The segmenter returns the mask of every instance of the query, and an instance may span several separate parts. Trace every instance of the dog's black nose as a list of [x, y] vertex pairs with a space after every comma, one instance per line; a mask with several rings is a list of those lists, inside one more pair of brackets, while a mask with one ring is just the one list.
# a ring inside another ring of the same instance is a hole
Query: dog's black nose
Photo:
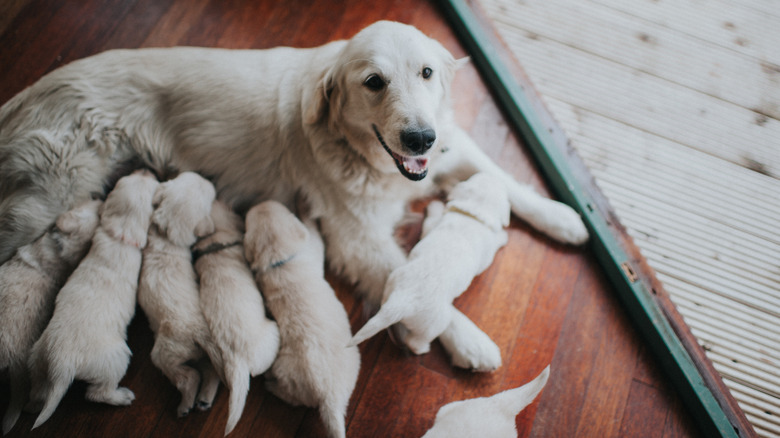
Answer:
[[423, 154], [431, 148], [436, 139], [436, 134], [434, 130], [430, 128], [423, 128], [425, 129], [407, 130], [402, 132], [400, 136], [401, 143], [411, 152], [417, 154]]

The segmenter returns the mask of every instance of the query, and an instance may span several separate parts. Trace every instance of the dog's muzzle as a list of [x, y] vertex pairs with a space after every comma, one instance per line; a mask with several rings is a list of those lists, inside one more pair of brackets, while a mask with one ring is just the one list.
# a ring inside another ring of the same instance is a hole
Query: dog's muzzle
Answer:
[[[401, 174], [412, 181], [420, 181], [426, 177], [428, 170], [428, 156], [405, 156], [392, 151], [387, 144], [376, 126], [372, 124], [372, 127], [380, 143], [392, 158]], [[429, 128], [422, 131], [418, 131], [414, 134], [408, 134], [408, 140], [414, 143], [416, 148], [420, 150], [419, 155], [421, 155], [429, 150], [432, 146], [436, 139], [435, 132]], [[402, 142], [404, 142], [404, 136], [408, 131], [401, 134]]]

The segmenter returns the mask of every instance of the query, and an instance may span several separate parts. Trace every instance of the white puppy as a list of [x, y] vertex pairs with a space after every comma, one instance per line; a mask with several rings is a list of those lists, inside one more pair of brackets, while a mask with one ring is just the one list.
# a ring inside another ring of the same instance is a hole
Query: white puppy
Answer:
[[215, 232], [199, 240], [193, 247], [194, 266], [200, 280], [200, 306], [211, 333], [213, 341], [222, 355], [225, 383], [230, 392], [229, 414], [225, 434], [229, 434], [239, 421], [247, 396], [251, 376], [259, 375], [271, 367], [279, 349], [279, 331], [276, 323], [266, 317], [263, 299], [244, 257], [243, 232], [244, 224], [240, 217], [234, 213], [221, 201], [215, 201], [212, 206], [211, 217], [215, 227]]
[[548, 365], [539, 375], [530, 382], [520, 387], [508, 390], [489, 397], [478, 398], [452, 402], [440, 408], [436, 416], [433, 427], [424, 434], [422, 438], [481, 438], [485, 437], [498, 438], [517, 438], [517, 433], [515, 419], [518, 414], [535, 399], [544, 387], [549, 377], [550, 369]]
[[282, 399], [292, 404], [318, 408], [330, 437], [345, 437], [345, 416], [348, 403], [358, 377], [360, 358], [356, 347], [345, 347], [352, 335], [346, 312], [324, 277], [324, 254], [323, 243], [313, 222], [307, 222], [306, 227], [283, 205], [274, 201], [267, 201], [252, 208], [247, 214], [245, 244], [246, 257], [265, 296], [267, 305], [279, 326], [281, 341], [279, 353], [266, 381], [269, 390]]
[[138, 171], [119, 180], [100, 209], [100, 223], [95, 232], [90, 250], [69, 278], [57, 296], [53, 316], [40, 338], [33, 346], [30, 359], [32, 384], [31, 399], [35, 402], [46, 401], [33, 427], [38, 427], [50, 417], [74, 379], [81, 379], [89, 382], [86, 399], [116, 405], [129, 405], [135, 397], [131, 390], [117, 385], [126, 372], [131, 353], [126, 343], [126, 329], [135, 312], [137, 279], [141, 265], [141, 250], [145, 245], [152, 208], [152, 198], [158, 182], [149, 171]]
[[101, 201], [93, 200], [59, 216], [54, 227], [34, 242], [19, 249], [14, 257], [0, 267], [0, 369], [9, 368], [11, 389], [9, 406], [3, 419], [3, 434], [7, 434], [13, 427], [29, 394], [28, 360], [31, 347], [41, 334], [52, 315], [56, 294], [88, 249], [98, 223], [98, 211]]
[[160, 184], [154, 196], [153, 203], [155, 207], [149, 232], [147, 245], [143, 252], [143, 259], [138, 288], [138, 303], [143, 310], [155, 335], [155, 340], [150, 359], [176, 387], [183, 395], [177, 410], [179, 417], [188, 414], [197, 401], [199, 409], [210, 408], [218, 386], [218, 377], [208, 360], [201, 361], [201, 373], [186, 362], [204, 359], [204, 349], [218, 371], [222, 369], [222, 361], [211, 340], [207, 324], [200, 309], [197, 279], [192, 265], [191, 246], [198, 238], [213, 232], [214, 226], [210, 216], [211, 205], [215, 198], [215, 190], [212, 184], [195, 173], [184, 172], [172, 180]]
[[496, 252], [507, 243], [507, 234], [504, 228], [509, 222], [510, 208], [504, 186], [495, 178], [488, 174], [479, 173], [456, 185], [449, 195], [445, 209], [439, 201], [432, 202], [428, 208], [428, 215], [423, 225], [423, 234], [421, 239], [413, 248], [406, 263], [392, 272], [385, 288], [384, 301], [379, 311], [354, 336], [351, 345], [355, 345], [393, 324], [400, 322], [404, 328], [397, 331], [401, 341], [416, 354], [428, 353], [431, 342], [445, 332], [457, 311], [452, 304], [453, 300], [468, 288], [474, 277], [482, 272], [491, 264]]

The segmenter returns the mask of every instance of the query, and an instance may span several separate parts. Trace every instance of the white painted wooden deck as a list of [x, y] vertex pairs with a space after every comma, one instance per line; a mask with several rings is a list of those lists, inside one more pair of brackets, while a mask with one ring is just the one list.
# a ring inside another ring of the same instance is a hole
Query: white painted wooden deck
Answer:
[[780, 0], [479, 0], [575, 146], [705, 350], [760, 436], [780, 436]]

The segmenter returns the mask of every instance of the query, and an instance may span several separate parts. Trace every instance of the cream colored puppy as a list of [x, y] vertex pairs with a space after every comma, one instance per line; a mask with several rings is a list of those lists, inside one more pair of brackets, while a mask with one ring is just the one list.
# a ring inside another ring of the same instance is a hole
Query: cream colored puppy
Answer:
[[427, 217], [423, 227], [423, 237], [413, 248], [406, 263], [392, 272], [385, 287], [384, 301], [379, 311], [355, 335], [350, 344], [355, 345], [396, 323], [401, 323], [403, 327], [397, 330], [400, 340], [416, 354], [428, 353], [431, 342], [445, 332], [453, 321], [453, 314], [457, 311], [452, 304], [453, 300], [468, 288], [474, 277], [482, 272], [491, 264], [496, 252], [507, 243], [507, 234], [504, 228], [509, 222], [510, 207], [503, 184], [497, 178], [485, 173], [480, 173], [456, 185], [449, 195], [446, 208], [436, 201], [429, 206]]
[[234, 213], [221, 201], [215, 201], [212, 206], [211, 217], [215, 227], [215, 232], [199, 240], [193, 247], [194, 266], [200, 281], [200, 306], [211, 333], [213, 341], [220, 352], [223, 360], [225, 382], [230, 392], [230, 402], [228, 419], [225, 431], [226, 436], [232, 431], [241, 417], [249, 388], [251, 376], [262, 374], [272, 365], [279, 349], [279, 331], [276, 323], [266, 317], [263, 299], [245, 259], [243, 240], [244, 223], [240, 217]]
[[119, 180], [100, 209], [100, 223], [95, 232], [90, 250], [69, 278], [57, 296], [53, 316], [40, 338], [33, 346], [30, 360], [32, 384], [31, 399], [35, 402], [46, 400], [33, 428], [38, 427], [50, 417], [74, 379], [81, 379], [89, 382], [86, 399], [116, 405], [129, 405], [135, 397], [132, 391], [117, 385], [126, 372], [131, 353], [126, 343], [126, 328], [134, 314], [136, 302], [136, 286], [141, 263], [141, 250], [145, 245], [152, 208], [152, 198], [158, 182], [149, 171], [138, 171]]
[[205, 409], [211, 406], [219, 382], [217, 376], [208, 361], [202, 361], [201, 373], [187, 363], [204, 359], [204, 349], [214, 365], [221, 370], [221, 358], [213, 345], [206, 322], [200, 309], [198, 286], [190, 248], [197, 238], [213, 232], [214, 226], [210, 216], [211, 205], [215, 198], [215, 190], [212, 184], [195, 173], [184, 172], [172, 180], [160, 184], [155, 194], [153, 203], [155, 207], [140, 275], [138, 294], [138, 302], [149, 320], [150, 326], [155, 335], [155, 341], [151, 354], [151, 360], [176, 387], [183, 395], [177, 410], [179, 417], [188, 414], [197, 401], [199, 408]]
[[548, 365], [537, 377], [530, 382], [520, 387], [502, 392], [492, 396], [453, 402], [442, 407], [437, 413], [433, 427], [422, 438], [481, 438], [485, 437], [498, 438], [516, 438], [517, 434], [515, 419], [518, 414], [534, 400], [544, 387], [549, 377], [550, 368]]
[[346, 409], [358, 376], [360, 357], [356, 347], [346, 347], [351, 332], [347, 314], [324, 277], [324, 249], [322, 240], [313, 222], [308, 222], [305, 227], [284, 205], [274, 201], [267, 201], [252, 208], [247, 214], [245, 244], [246, 257], [266, 298], [266, 303], [279, 326], [281, 341], [279, 353], [266, 381], [268, 389], [282, 399], [294, 405], [317, 406], [330, 437], [344, 437]]
[[54, 227], [34, 242], [19, 249], [14, 257], [0, 267], [0, 369], [9, 368], [11, 389], [9, 405], [3, 419], [3, 434], [7, 434], [13, 427], [29, 394], [28, 361], [30, 350], [43, 331], [53, 311], [56, 294], [88, 249], [98, 223], [98, 211], [101, 201], [95, 200], [84, 204], [59, 216]]

